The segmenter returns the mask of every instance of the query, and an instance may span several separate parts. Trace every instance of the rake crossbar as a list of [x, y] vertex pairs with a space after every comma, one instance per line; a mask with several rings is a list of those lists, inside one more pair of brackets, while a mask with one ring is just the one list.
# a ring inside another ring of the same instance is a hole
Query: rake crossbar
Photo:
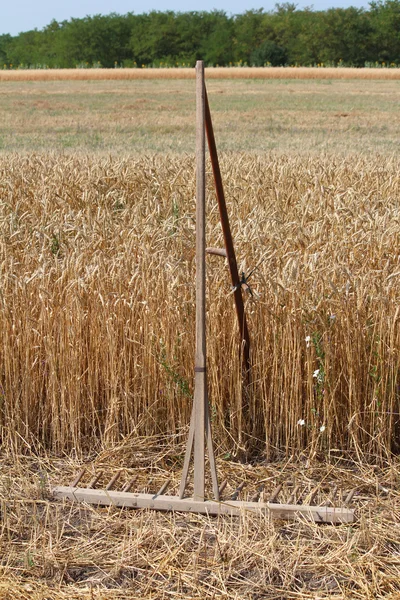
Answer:
[[53, 496], [60, 499], [64, 498], [72, 501], [83, 502], [96, 505], [135, 508], [153, 509], [165, 511], [178, 511], [214, 515], [222, 515], [239, 516], [247, 511], [270, 515], [273, 519], [282, 519], [286, 520], [301, 517], [309, 521], [337, 524], [342, 523], [353, 523], [355, 510], [343, 507], [339, 508], [324, 506], [292, 505], [233, 500], [218, 502], [213, 500], [201, 501], [190, 498], [181, 499], [175, 496], [139, 493], [132, 493], [104, 490], [98, 490], [67, 486], [58, 486], [53, 489]]

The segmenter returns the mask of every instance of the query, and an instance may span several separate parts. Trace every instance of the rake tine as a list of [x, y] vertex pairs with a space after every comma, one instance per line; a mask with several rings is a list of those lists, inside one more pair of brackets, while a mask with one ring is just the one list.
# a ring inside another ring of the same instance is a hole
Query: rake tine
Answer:
[[287, 503], [289, 504], [293, 504], [295, 503], [297, 494], [300, 488], [300, 486], [298, 485], [296, 485], [293, 490], [292, 493], [288, 499]]
[[93, 488], [99, 480], [101, 477], [103, 473], [103, 471], [101, 471], [91, 479], [87, 487], [89, 488]]
[[264, 484], [262, 484], [253, 495], [250, 500], [252, 502], [257, 502], [259, 499], [261, 494], [264, 489]]
[[241, 491], [245, 485], [245, 482], [241, 482], [238, 486], [233, 494], [232, 493], [231, 500], [237, 500], [238, 497]]
[[279, 484], [273, 491], [269, 499], [270, 504], [271, 503], [274, 503], [282, 489], [283, 485], [281, 484]]
[[171, 482], [171, 480], [169, 479], [163, 484], [159, 490], [153, 497], [154, 499], [158, 496], [163, 495], [166, 490], [168, 486]]
[[118, 471], [112, 478], [109, 482], [105, 488], [107, 491], [110, 490], [120, 476], [122, 472], [123, 471]]
[[137, 477], [133, 477], [123, 488], [122, 491], [125, 492], [129, 492], [135, 483], [137, 479]]
[[348, 494], [344, 502], [344, 505], [348, 505], [351, 501], [352, 500], [356, 490], [354, 489], [352, 489]]
[[147, 485], [146, 484], [142, 490], [142, 493], [150, 493], [150, 488], [154, 480], [152, 479], [154, 478], [150, 478]]
[[219, 496], [221, 497], [222, 494], [226, 487], [228, 483], [228, 481], [226, 478], [221, 484], [219, 488]]
[[86, 471], [86, 470], [84, 467], [78, 474], [75, 478], [71, 484], [71, 487], [75, 487], [77, 486], [79, 482], [82, 478]]

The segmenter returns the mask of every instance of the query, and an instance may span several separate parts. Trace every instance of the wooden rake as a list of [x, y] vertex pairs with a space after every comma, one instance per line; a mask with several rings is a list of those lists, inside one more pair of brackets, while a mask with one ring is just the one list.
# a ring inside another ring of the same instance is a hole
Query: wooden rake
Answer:
[[[101, 475], [95, 476], [86, 487], [78, 487], [85, 472], [80, 473], [70, 486], [55, 486], [52, 491], [54, 497], [98, 505], [200, 513], [212, 515], [240, 515], [247, 511], [264, 513], [278, 519], [292, 519], [299, 515], [306, 519], [318, 522], [347, 523], [354, 521], [354, 510], [345, 507], [306, 505], [295, 503], [277, 503], [278, 492], [268, 502], [260, 501], [257, 494], [250, 500], [238, 499], [244, 484], [240, 484], [231, 498], [222, 500], [223, 483], [219, 488], [215, 461], [209, 412], [206, 355], [206, 312], [205, 177], [205, 133], [207, 136], [225, 245], [225, 249], [208, 249], [209, 253], [226, 257], [231, 277], [240, 335], [240, 351], [242, 359], [244, 385], [250, 383], [250, 341], [235, 253], [229, 223], [211, 118], [205, 86], [203, 61], [197, 61], [196, 68], [196, 344], [194, 378], [194, 401], [181, 481], [178, 496], [166, 495], [167, 481], [155, 494], [130, 492], [135, 482], [131, 480], [119, 491], [112, 490], [119, 476], [118, 472], [103, 489], [95, 489]], [[205, 499], [205, 457], [206, 443], [214, 498]], [[192, 497], [185, 497], [189, 469], [192, 453], [194, 454], [194, 491]]]

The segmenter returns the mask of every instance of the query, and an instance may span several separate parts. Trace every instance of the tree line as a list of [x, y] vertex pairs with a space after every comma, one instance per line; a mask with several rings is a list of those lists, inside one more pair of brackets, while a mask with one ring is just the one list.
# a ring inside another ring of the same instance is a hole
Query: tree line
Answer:
[[0, 67], [7, 68], [29, 67], [72, 68], [79, 66], [125, 67], [194, 65], [196, 60], [203, 59], [207, 65], [220, 66], [238, 65], [339, 65], [360, 67], [370, 64], [389, 66], [400, 66], [400, 0], [377, 0], [370, 3], [368, 9], [350, 7], [316, 11], [306, 8], [299, 11], [293, 3], [276, 4], [274, 11], [252, 10], [236, 15], [227, 15], [224, 11], [174, 12], [159, 12], [98, 15], [59, 22], [55, 20], [42, 29], [22, 32], [15, 36], [5, 34], [0, 36]]

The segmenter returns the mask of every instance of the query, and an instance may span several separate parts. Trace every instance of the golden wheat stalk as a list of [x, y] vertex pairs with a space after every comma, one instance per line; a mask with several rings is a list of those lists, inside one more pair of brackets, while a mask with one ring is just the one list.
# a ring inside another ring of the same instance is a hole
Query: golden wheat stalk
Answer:
[[[191, 157], [156, 157], [125, 159], [48, 155], [0, 157], [0, 267], [1, 271], [0, 368], [0, 424], [2, 437], [29, 443], [33, 438], [55, 449], [85, 448], [91, 443], [109, 444], [134, 431], [141, 436], [180, 431], [188, 425], [192, 400], [194, 336], [194, 163]], [[237, 253], [246, 273], [265, 255], [265, 259], [250, 279], [256, 295], [246, 297], [253, 348], [254, 386], [242, 397], [235, 317], [227, 270], [219, 257], [208, 257], [208, 349], [211, 412], [216, 439], [228, 450], [263, 448], [270, 457], [307, 448], [313, 452], [341, 449], [383, 456], [396, 448], [399, 423], [399, 316], [400, 268], [398, 160], [378, 158], [277, 158], [235, 154], [223, 158], [222, 167]], [[208, 183], [207, 243], [218, 248], [223, 245], [212, 183]]]
[[[400, 68], [371, 68], [329, 67], [323, 68], [309, 67], [209, 67], [205, 69], [207, 79], [355, 79], [378, 80], [400, 80]], [[130, 80], [165, 79], [194, 79], [195, 75], [194, 69], [188, 68], [138, 68], [106, 69], [102, 68], [84, 69], [6, 69], [0, 70], [0, 81], [46, 81], [69, 80]]]

